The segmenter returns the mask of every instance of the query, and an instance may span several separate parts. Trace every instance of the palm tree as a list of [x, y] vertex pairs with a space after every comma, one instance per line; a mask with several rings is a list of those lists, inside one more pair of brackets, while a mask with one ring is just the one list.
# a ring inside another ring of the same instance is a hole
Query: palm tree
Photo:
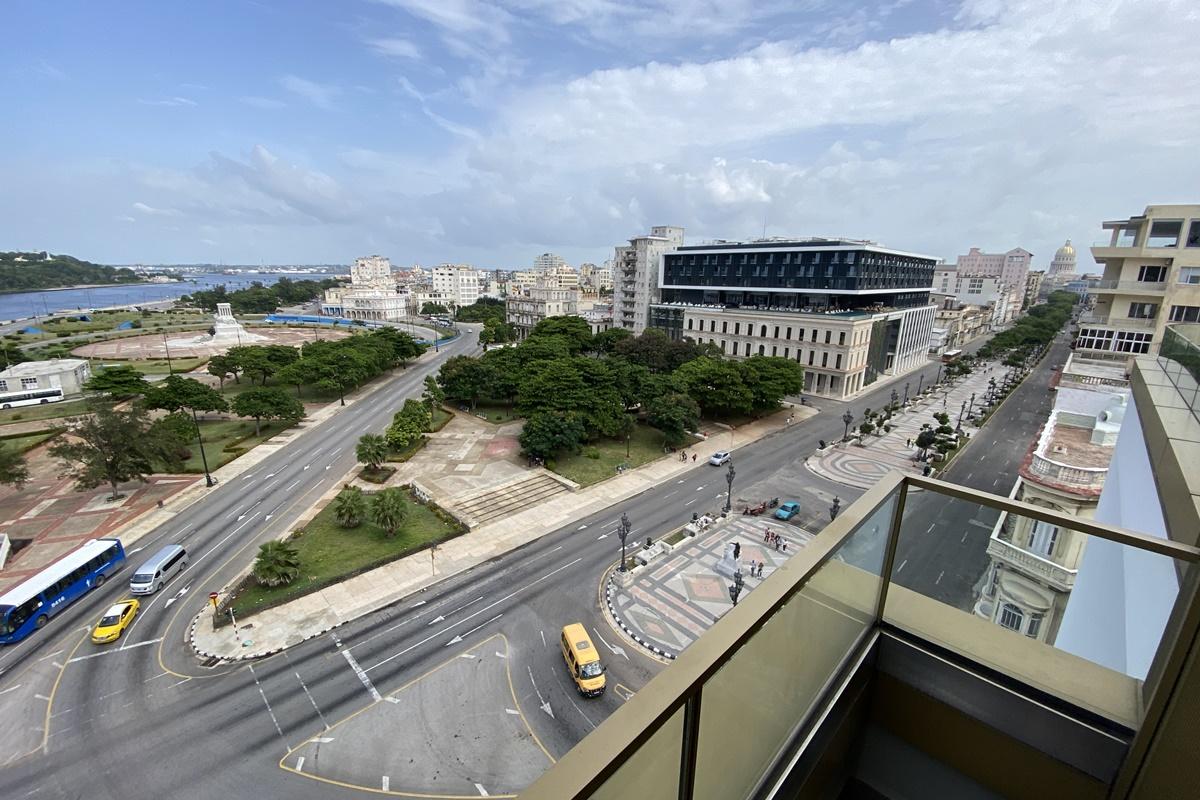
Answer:
[[274, 540], [262, 544], [253, 566], [253, 575], [260, 584], [270, 587], [285, 585], [293, 581], [300, 573], [300, 562], [298, 552], [294, 546], [285, 541]]
[[407, 503], [405, 499], [403, 490], [399, 488], [389, 488], [374, 494], [371, 501], [371, 513], [373, 521], [383, 529], [389, 537], [393, 537], [404, 523], [408, 513]]
[[339, 526], [345, 528], [357, 528], [367, 516], [367, 506], [365, 498], [361, 490], [356, 487], [350, 487], [338, 494], [334, 501], [334, 517]]
[[359, 462], [368, 465], [372, 471], [377, 471], [386, 459], [388, 452], [388, 445], [385, 437], [377, 434], [364, 434], [358, 441], [356, 448], [356, 457]]

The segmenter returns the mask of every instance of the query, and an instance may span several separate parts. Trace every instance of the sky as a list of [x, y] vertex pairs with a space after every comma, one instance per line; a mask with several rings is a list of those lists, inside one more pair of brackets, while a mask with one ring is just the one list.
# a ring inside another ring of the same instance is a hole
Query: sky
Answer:
[[991, 252], [1025, 246], [1043, 269], [1066, 238], [1074, 239], [1084, 271], [1102, 220], [1138, 215], [1147, 204], [1200, 202], [1200, 6], [1192, 0], [971, 0], [955, 4], [907, 0], [560, 0], [207, 0], [203, 3], [7, 0], [0, 11], [6, 42], [0, 53], [0, 81], [9, 111], [0, 130], [0, 250], [50, 250], [104, 263], [344, 264], [361, 255], [380, 253], [399, 266], [451, 262], [518, 269], [549, 250], [575, 264], [611, 258], [613, 247], [658, 225], [684, 225], [686, 241], [815, 235], [866, 239], [951, 260], [974, 245]]

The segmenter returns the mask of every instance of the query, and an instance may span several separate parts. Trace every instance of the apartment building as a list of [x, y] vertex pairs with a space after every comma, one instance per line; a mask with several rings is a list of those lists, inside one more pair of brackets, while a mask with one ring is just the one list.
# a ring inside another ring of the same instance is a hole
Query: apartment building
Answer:
[[536, 285], [522, 288], [519, 292], [509, 294], [505, 301], [506, 321], [513, 326], [517, 339], [524, 340], [537, 323], [549, 317], [579, 315], [579, 293], [577, 289], [567, 289], [544, 285]]
[[579, 270], [581, 288], [585, 288], [597, 292], [602, 292], [611, 290], [613, 286], [613, 271], [610, 263], [606, 262], [604, 266], [599, 266], [589, 263], [581, 264]]
[[966, 255], [958, 255], [956, 266], [959, 276], [991, 277], [995, 278], [1006, 287], [1009, 297], [1008, 307], [1004, 310], [1006, 315], [1000, 322], [1001, 324], [1011, 321], [1019, 312], [1022, 306], [1028, 273], [1031, 266], [1033, 254], [1019, 247], [1003, 253], [984, 253], [978, 248], [972, 247]]
[[447, 264], [434, 267], [432, 277], [432, 289], [435, 294], [445, 299], [448, 304], [453, 307], [469, 306], [477, 302], [480, 295], [480, 277], [478, 271], [468, 265], [454, 265]]
[[963, 274], [955, 267], [938, 267], [934, 273], [934, 290], [940, 294], [953, 296], [959, 304], [986, 307], [990, 312], [989, 325], [993, 328], [997, 328], [1013, 318], [1011, 289], [998, 277], [978, 274]]
[[359, 288], [394, 289], [396, 281], [393, 274], [389, 258], [377, 255], [356, 258], [350, 270], [351, 282], [352, 286]]
[[929, 297], [935, 258], [883, 248], [871, 242], [827, 239], [790, 240], [774, 239], [748, 242], [728, 242], [678, 247], [663, 254], [659, 280], [661, 302], [651, 305], [649, 326], [663, 329], [669, 336], [713, 344], [732, 357], [769, 355], [794, 359], [805, 367], [807, 392], [838, 398], [852, 397], [883, 375], [900, 375], [926, 362], [935, 313]]
[[934, 337], [935, 341], [931, 339], [930, 352], [940, 353], [946, 350], [960, 349], [966, 344], [989, 331], [992, 326], [993, 312], [991, 308], [960, 303], [955, 295], [947, 295], [934, 291], [931, 295], [931, 301], [935, 304]]
[[374, 321], [394, 321], [404, 318], [408, 311], [408, 296], [400, 291], [389, 260], [384, 256], [373, 255], [356, 259], [350, 270], [351, 283], [326, 290], [321, 307], [321, 314], [355, 320]]
[[[1110, 366], [1077, 360], [1059, 380], [1054, 409], [1021, 467], [1011, 496], [1020, 501], [1085, 520], [1094, 517], [1125, 415], [1129, 396], [1128, 381], [1113, 381]], [[990, 560], [984, 588], [975, 608], [977, 614], [1028, 637], [1053, 644], [1065, 614], [1089, 537], [1082, 533], [1020, 515], [1001, 515], [995, 525], [986, 551]]]
[[1093, 357], [1129, 360], [1136, 355], [1157, 353], [1166, 325], [1177, 322], [1194, 322], [1200, 319], [1200, 205], [1162, 205], [1146, 207], [1142, 215], [1102, 222], [1102, 228], [1109, 232], [1108, 241], [1091, 246], [1092, 256], [1104, 268], [1100, 279], [1087, 289], [1091, 310], [1080, 317], [1076, 346], [1079, 351]]
[[[740, 601], [651, 681], [520, 794], [523, 800], [579, 800], [616, 797], [703, 800], [710, 798], [1086, 798], [1090, 800], [1155, 800], [1197, 796], [1196, 710], [1200, 705], [1200, 495], [1195, 454], [1200, 448], [1200, 410], [1195, 391], [1200, 353], [1200, 325], [1177, 325], [1168, 330], [1158, 358], [1137, 357], [1131, 369], [1131, 397], [1094, 519], [1079, 518], [1027, 502], [899, 472], [889, 473], [839, 514], [788, 566], [742, 593]], [[940, 568], [932, 553], [963, 552], [973, 524], [930, 534], [921, 523], [941, 513], [976, 521], [1002, 514], [1021, 516], [1089, 538], [1056, 643], [996, 624], [946, 600], [937, 589], [913, 590], [910, 576]]]
[[613, 281], [614, 325], [627, 329], [638, 335], [644, 331], [648, 324], [650, 305], [660, 300], [659, 280], [662, 257], [665, 252], [683, 244], [684, 231], [683, 227], [665, 226], [654, 226], [649, 235], [631, 238], [628, 245], [615, 247], [613, 263]]
[[545, 272], [549, 270], [558, 269], [567, 267], [566, 260], [554, 253], [544, 253], [535, 257], [532, 269], [536, 272]]
[[1046, 273], [1042, 271], [1032, 271], [1028, 273], [1023, 301], [1022, 310], [1025, 310], [1037, 303], [1041, 294], [1042, 288]]

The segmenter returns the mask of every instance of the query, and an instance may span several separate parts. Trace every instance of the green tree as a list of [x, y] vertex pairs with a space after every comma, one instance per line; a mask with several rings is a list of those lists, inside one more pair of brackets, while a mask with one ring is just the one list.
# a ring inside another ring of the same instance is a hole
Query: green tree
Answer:
[[636, 364], [640, 364], [657, 373], [669, 373], [685, 363], [703, 354], [702, 348], [690, 339], [674, 341], [663, 331], [651, 328], [636, 337], [626, 337], [614, 343], [613, 352]]
[[432, 375], [427, 375], [424, 379], [424, 390], [422, 396], [422, 400], [429, 405], [431, 411], [445, 401], [445, 393]]
[[779, 357], [761, 356], [756, 355], [739, 363], [744, 383], [752, 394], [752, 407], [757, 410], [772, 410], [778, 407], [784, 397], [800, 394], [804, 384], [803, 368], [792, 360]]
[[145, 393], [145, 405], [151, 409], [162, 409], [172, 413], [183, 410], [194, 412], [205, 412], [226, 411], [229, 405], [220, 394], [209, 386], [191, 378], [186, 378], [179, 375], [172, 375], [149, 387]]
[[20, 489], [29, 479], [28, 468], [22, 454], [17, 448], [5, 445], [0, 445], [0, 484], [11, 485]]
[[300, 575], [300, 562], [298, 550], [287, 541], [273, 540], [261, 544], [252, 569], [255, 580], [262, 585], [269, 587], [282, 586], [290, 583]]
[[430, 430], [432, 422], [430, 411], [426, 405], [408, 398], [400, 411], [395, 414], [392, 422], [385, 434], [386, 440], [391, 447], [398, 450], [406, 447]]
[[304, 417], [304, 409], [300, 401], [278, 387], [261, 387], [250, 389], [238, 395], [233, 401], [232, 408], [234, 413], [243, 417], [252, 417], [255, 421], [255, 436], [261, 435], [261, 421], [275, 419], [284, 420], [294, 424]]
[[561, 452], [577, 453], [587, 434], [583, 424], [575, 414], [555, 411], [544, 411], [533, 414], [527, 418], [519, 438], [522, 449], [528, 455], [544, 459], [552, 457]]
[[701, 356], [683, 364], [674, 371], [672, 377], [677, 386], [695, 401], [706, 415], [725, 416], [748, 413], [753, 407], [754, 395], [746, 385], [741, 371], [735, 363], [717, 358]]
[[220, 389], [223, 390], [224, 379], [225, 380], [232, 376], [236, 382], [240, 383], [240, 374], [238, 366], [235, 360], [230, 358], [226, 355], [219, 354], [210, 357], [206, 367], [207, 372], [211, 375], [218, 378], [220, 385]]
[[128, 365], [121, 365], [102, 369], [90, 378], [84, 386], [84, 392], [109, 395], [116, 400], [123, 400], [143, 394], [150, 387], [142, 373]]
[[480, 298], [475, 304], [458, 308], [456, 315], [457, 320], [467, 322], [486, 323], [490, 320], [498, 320], [503, 323], [505, 316], [505, 301], [493, 298]]
[[449, 311], [447, 307], [441, 304], [435, 303], [431, 301], [427, 301], [421, 306], [420, 314], [428, 316], [433, 315], [445, 315], [449, 313]]
[[466, 356], [455, 356], [448, 359], [438, 371], [438, 381], [447, 396], [470, 404], [473, 409], [478, 401], [485, 384], [485, 374], [479, 360]]
[[935, 444], [937, 440], [937, 435], [933, 430], [926, 428], [919, 433], [916, 438], [915, 444], [920, 450], [920, 458], [924, 458], [929, 448]]
[[529, 338], [535, 338], [551, 336], [562, 337], [567, 343], [571, 354], [577, 354], [590, 346], [592, 339], [591, 325], [584, 318], [572, 315], [548, 317], [538, 322], [529, 333]]
[[302, 386], [317, 383], [320, 378], [318, 365], [315, 359], [304, 357], [280, 369], [275, 375], [276, 381], [295, 386], [297, 399], [302, 397]]
[[115, 410], [111, 402], [92, 399], [88, 403], [89, 415], [69, 420], [71, 426], [69, 437], [51, 446], [50, 453], [63, 462], [64, 474], [73, 478], [79, 491], [107, 484], [112, 488], [112, 500], [119, 500], [119, 484], [131, 480], [145, 481], [145, 477], [154, 472], [154, 463], [159, 460], [170, 469], [178, 469], [182, 462], [178, 455], [185, 444], [176, 438], [168, 428], [154, 426], [149, 419], [145, 408], [139, 405], [124, 411]]
[[601, 362], [586, 358], [556, 360], [540, 364], [534, 369], [528, 369], [519, 382], [517, 409], [526, 417], [545, 411], [574, 412], [585, 424], [588, 433], [609, 436], [617, 436], [621, 429], [624, 406], [610, 370]]
[[368, 433], [360, 437], [357, 443], [355, 452], [358, 461], [377, 471], [387, 458], [388, 450], [388, 444], [386, 438], [381, 435]]
[[676, 447], [685, 442], [689, 431], [695, 431], [700, 425], [700, 410], [698, 404], [689, 396], [676, 392], [663, 395], [652, 400], [647, 405], [647, 421], [654, 427], [663, 432], [667, 444]]
[[590, 351], [600, 355], [606, 355], [613, 354], [619, 343], [633, 336], [632, 332], [624, 328], [612, 328], [594, 335], [589, 347]]
[[359, 526], [366, 517], [367, 513], [367, 503], [362, 491], [356, 487], [348, 487], [342, 491], [335, 497], [333, 505], [335, 520], [340, 527], [347, 528], [354, 528]]
[[370, 504], [371, 516], [373, 521], [384, 530], [388, 537], [394, 537], [408, 516], [408, 506], [403, 490], [399, 488], [389, 488], [373, 494]]

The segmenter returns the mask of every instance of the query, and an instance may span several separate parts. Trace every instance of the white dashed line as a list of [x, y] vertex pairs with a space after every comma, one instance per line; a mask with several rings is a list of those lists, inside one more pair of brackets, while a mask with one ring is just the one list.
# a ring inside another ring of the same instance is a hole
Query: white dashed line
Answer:
[[349, 649], [342, 649], [341, 653], [360, 680], [367, 689], [373, 699], [377, 702], [381, 700], [381, 696], [370, 680], [366, 673], [354, 658]]
[[475, 787], [481, 796], [485, 797], [490, 796], [486, 790], [482, 785], [476, 782]]
[[298, 485], [300, 481], [298, 480], [297, 480], [284, 489], [284, 491], [291, 491], [294, 487]]
[[896, 571], [897, 574], [902, 571], [904, 567], [907, 563], [907, 559], [905, 559]]
[[390, 780], [388, 775], [382, 776], [381, 785], [382, 791], [386, 792], [390, 791]]
[[296, 768], [298, 772], [303, 772], [303, 767], [305, 760], [305, 756], [298, 756]]

